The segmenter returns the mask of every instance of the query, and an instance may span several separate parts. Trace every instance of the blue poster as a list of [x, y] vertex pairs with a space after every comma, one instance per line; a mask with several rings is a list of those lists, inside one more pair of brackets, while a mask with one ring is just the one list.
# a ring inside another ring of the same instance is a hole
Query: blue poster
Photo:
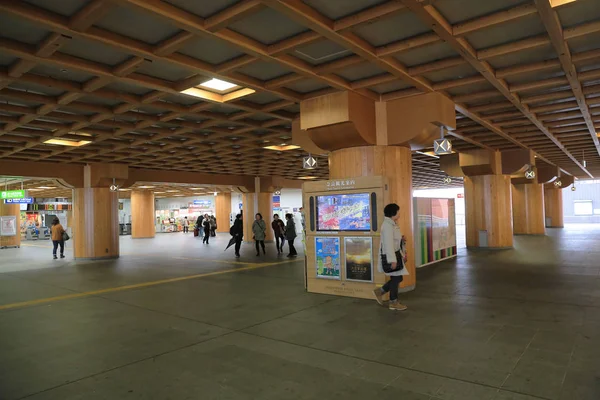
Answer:
[[316, 263], [316, 274], [317, 278], [340, 279], [340, 239], [337, 237], [315, 237]]

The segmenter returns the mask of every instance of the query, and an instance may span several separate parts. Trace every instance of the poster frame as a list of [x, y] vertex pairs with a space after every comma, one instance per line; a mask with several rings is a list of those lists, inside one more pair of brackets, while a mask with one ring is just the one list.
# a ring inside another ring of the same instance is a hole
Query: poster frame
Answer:
[[[4, 236], [8, 237], [11, 236], [15, 236], [17, 235], [16, 228], [17, 230], [16, 224], [17, 226], [17, 217], [15, 216], [0, 216], [0, 236]], [[8, 232], [4, 230], [5, 225], [5, 221], [7, 221], [8, 220], [12, 220], [13, 224], [12, 222], [13, 230], [9, 232]]]
[[[315, 276], [317, 279], [321, 279], [337, 281], [342, 281], [342, 245], [341, 247], [342, 242], [340, 237], [336, 236], [315, 236], [314, 240], [315, 266]], [[337, 242], [338, 260], [339, 264], [338, 275], [337, 277], [333, 276], [329, 276], [319, 275], [318, 272], [317, 242], [326, 239], [332, 239]]]
[[[346, 236], [342, 239], [344, 239], [344, 275], [345, 281], [365, 283], [374, 283], [374, 270], [375, 268], [373, 260], [373, 238], [370, 236]], [[348, 240], [352, 240], [353, 239], [368, 240], [369, 244], [370, 254], [370, 267], [371, 271], [370, 276], [370, 280], [350, 279], [348, 277], [347, 255], [348, 253], [346, 244]]]

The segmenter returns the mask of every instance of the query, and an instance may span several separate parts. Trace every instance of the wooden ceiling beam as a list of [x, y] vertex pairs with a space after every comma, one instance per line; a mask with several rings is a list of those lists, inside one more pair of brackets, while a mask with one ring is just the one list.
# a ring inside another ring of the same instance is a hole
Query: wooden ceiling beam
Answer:
[[[526, 106], [521, 103], [519, 97], [510, 92], [507, 83], [496, 78], [494, 70], [489, 63], [481, 61], [478, 52], [464, 39], [454, 37], [452, 33], [452, 27], [438, 11], [431, 5], [424, 6], [417, 0], [402, 0], [402, 3], [412, 11], [437, 34], [456, 51], [460, 54], [495, 87], [518, 109], [548, 137], [585, 173], [592, 178], [591, 174], [545, 127]], [[522, 146], [520, 142], [516, 141], [511, 137], [509, 137], [512, 143]]]
[[[0, 39], [0, 50], [4, 50], [37, 62], [54, 65], [60, 67], [64, 66], [100, 76], [98, 78], [107, 78], [116, 81], [120, 81], [160, 91], [166, 94], [171, 94], [180, 95], [179, 91], [173, 88], [169, 82], [163, 81], [143, 75], [134, 73], [122, 77], [118, 76], [108, 67], [104, 65], [92, 62], [82, 62], [80, 59], [58, 53], [50, 57], [41, 58], [34, 55], [27, 45], [7, 39]], [[237, 102], [234, 106], [248, 111], [261, 112], [260, 108], [252, 107]], [[265, 114], [278, 118], [287, 118], [275, 113], [271, 113], [265, 112]], [[139, 103], [139, 99], [135, 98], [125, 100], [125, 101]], [[210, 99], [202, 99], [202, 100], [210, 102]], [[222, 104], [218, 100], [215, 104]], [[124, 95], [120, 94], [121, 98]]]
[[[283, 98], [292, 99], [289, 91], [269, 90], [263, 87], [260, 81], [244, 76], [233, 74], [219, 74], [215, 66], [191, 57], [176, 53], [165, 57], [154, 53], [154, 47], [143, 42], [136, 40], [96, 27], [92, 27], [83, 32], [76, 31], [69, 28], [67, 18], [62, 16], [28, 4], [24, 2], [17, 2], [10, 0], [0, 0], [0, 10], [20, 17], [30, 21], [35, 24], [40, 24], [54, 31], [72, 37], [78, 37], [100, 43], [120, 50], [132, 55], [161, 61], [198, 72], [206, 73], [213, 77], [226, 80], [244, 87], [249, 87], [256, 90], [264, 90]], [[188, 16], [193, 15], [182, 11], [171, 5], [170, 10], [178, 10], [177, 17]], [[193, 23], [197, 18], [186, 18], [186, 23]], [[178, 20], [171, 14], [176, 26]], [[118, 1], [118, 4], [122, 4], [129, 0]], [[293, 100], [299, 101], [300, 97], [296, 96]]]
[[398, 41], [385, 45], [377, 47], [374, 53], [379, 57], [383, 57], [396, 55], [403, 52], [420, 47], [440, 42], [442, 40], [434, 33], [426, 33], [420, 35]]
[[537, 13], [535, 5], [527, 3], [507, 10], [505, 10], [481, 17], [479, 17], [469, 21], [453, 25], [452, 30], [452, 34], [455, 36], [460, 37], [482, 29], [491, 27]]
[[[214, 32], [209, 31], [206, 27], [204, 19], [165, 2], [157, 0], [119, 0], [120, 4], [134, 7], [159, 16], [163, 19], [167, 20], [179, 28], [201, 36], [211, 36], [221, 39], [253, 56], [267, 61], [276, 62], [285, 66], [293, 71], [302, 75], [326, 82], [330, 85], [339, 89], [349, 90], [351, 85], [342, 78], [335, 76], [320, 76], [313, 71], [311, 65], [297, 58], [285, 54], [275, 57], [269, 54], [268, 46], [246, 36], [240, 34], [227, 28]], [[369, 92], [365, 91], [360, 94], [373, 98], [373, 95]]]
[[[357, 55], [368, 61], [393, 74], [402, 80], [417, 88], [427, 91], [433, 90], [428, 82], [420, 78], [412, 77], [403, 65], [395, 59], [383, 59], [379, 58], [374, 47], [367, 42], [351, 32], [341, 33], [336, 32], [333, 28], [334, 21], [322, 15], [305, 3], [299, 0], [262, 0], [266, 5], [278, 11], [309, 28], [330, 40], [352, 51]], [[373, 96], [370, 91], [363, 89], [357, 89], [356, 92], [363, 95], [378, 100], [378, 95]], [[345, 89], [353, 89], [350, 87]]]
[[459, 57], [453, 57], [447, 58], [429, 63], [419, 65], [412, 67], [408, 69], [408, 73], [414, 76], [422, 75], [426, 73], [433, 72], [456, 66], [463, 65], [467, 63], [462, 57], [458, 56]]
[[563, 40], [568, 40], [598, 32], [600, 32], [600, 20], [595, 20], [597, 21], [593, 21], [575, 26], [570, 28], [564, 29], [563, 36]]
[[68, 23], [70, 28], [76, 31], [84, 31], [91, 27], [94, 23], [98, 21], [114, 8], [115, 4], [107, 0], [93, 0], [88, 3], [71, 17], [69, 18]]
[[285, 39], [276, 43], [272, 44], [267, 47], [267, 51], [270, 56], [276, 57], [290, 52], [299, 47], [311, 44], [318, 41], [323, 40], [322, 36], [317, 33], [313, 31], [307, 31], [287, 39]]
[[491, 58], [500, 56], [515, 52], [527, 50], [543, 46], [550, 44], [550, 39], [544, 34], [521, 40], [488, 48], [483, 50], [477, 51], [477, 58], [480, 60], [487, 60]]
[[395, 1], [389, 1], [384, 3], [334, 21], [333, 28], [335, 31], [340, 32], [351, 29], [363, 24], [368, 23], [388, 17], [406, 9], [403, 4]]
[[438, 91], [450, 89], [458, 87], [467, 86], [472, 84], [476, 84], [486, 82], [485, 78], [478, 74], [474, 76], [463, 78], [448, 80], [433, 84], [434, 91]]
[[242, 0], [242, 1], [231, 6], [205, 19], [205, 28], [211, 32], [215, 32], [228, 27], [230, 25], [235, 22], [261, 10], [265, 6], [258, 0]]
[[193, 34], [186, 31], [181, 31], [176, 34], [167, 39], [166, 39], [155, 45], [152, 51], [155, 55], [160, 56], [167, 56], [177, 51], [197, 37]]

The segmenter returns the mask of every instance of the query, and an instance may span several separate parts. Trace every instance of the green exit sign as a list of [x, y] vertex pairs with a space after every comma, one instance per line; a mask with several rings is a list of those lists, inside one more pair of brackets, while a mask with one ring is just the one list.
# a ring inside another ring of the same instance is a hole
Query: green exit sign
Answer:
[[11, 190], [7, 191], [1, 191], [0, 194], [0, 199], [19, 199], [24, 198], [26, 197], [25, 190]]

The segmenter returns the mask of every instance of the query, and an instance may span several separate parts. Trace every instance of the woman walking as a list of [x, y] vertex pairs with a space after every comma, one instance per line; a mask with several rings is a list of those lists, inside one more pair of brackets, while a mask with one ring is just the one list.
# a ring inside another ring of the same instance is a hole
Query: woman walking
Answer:
[[[374, 289], [373, 293], [377, 301], [380, 305], [384, 305], [383, 300], [383, 295], [389, 292], [390, 296], [389, 309], [396, 311], [402, 311], [407, 309], [406, 306], [398, 302], [398, 289], [404, 275], [408, 275], [408, 271], [405, 267], [406, 255], [403, 250], [405, 243], [405, 239], [396, 223], [400, 215], [399, 214], [400, 207], [397, 204], [393, 203], [384, 207], [384, 220], [381, 227], [381, 239], [380, 252], [378, 267], [379, 272], [383, 273], [390, 278], [381, 289]], [[391, 272], [384, 272], [382, 257], [385, 256], [387, 263], [391, 264]]]
[[217, 222], [215, 217], [211, 215], [210, 218], [211, 237], [216, 237]]
[[63, 235], [65, 231], [63, 227], [60, 223], [58, 218], [54, 218], [52, 222], [51, 231], [51, 237], [53, 244], [53, 259], [57, 259], [57, 249], [60, 245], [60, 259], [65, 258], [64, 253], [64, 244]]
[[240, 250], [243, 237], [243, 227], [242, 214], [237, 214], [233, 225], [230, 229], [230, 234], [235, 240], [235, 254], [236, 258], [240, 258]]
[[285, 230], [285, 226], [284, 222], [280, 219], [278, 214], [274, 214], [274, 218], [272, 222], [272, 227], [276, 241], [277, 250], [278, 254], [282, 254], [285, 240], [284, 234]]
[[207, 214], [204, 216], [203, 223], [204, 234], [203, 243], [209, 244], [209, 241], [211, 229], [210, 220], [208, 216], [208, 214]]
[[255, 216], [255, 220], [252, 226], [252, 230], [254, 237], [257, 255], [260, 256], [259, 243], [262, 248], [264, 254], [266, 254], [265, 247], [265, 243], [264, 243], [266, 235], [266, 228], [267, 230], [266, 224], [261, 214], [257, 213]]
[[287, 242], [288, 240], [289, 253], [286, 257], [297, 257], [297, 252], [294, 246], [294, 241], [297, 235], [296, 232], [296, 227], [294, 222], [294, 218], [292, 214], [288, 213], [285, 217], [287, 221], [285, 229], [285, 235]]

